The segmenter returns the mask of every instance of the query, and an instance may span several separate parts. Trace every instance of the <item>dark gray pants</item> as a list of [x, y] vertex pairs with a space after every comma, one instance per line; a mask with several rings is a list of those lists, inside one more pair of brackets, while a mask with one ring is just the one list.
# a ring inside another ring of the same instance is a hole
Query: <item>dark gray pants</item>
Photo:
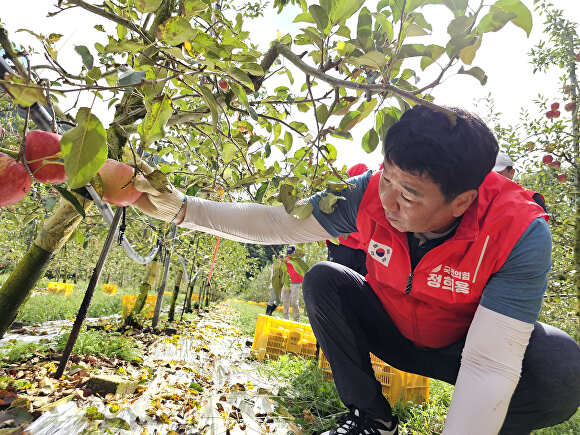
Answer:
[[[436, 349], [419, 348], [401, 334], [364, 278], [350, 269], [332, 262], [321, 262], [312, 267], [305, 277], [303, 284], [303, 291], [306, 309], [315, 335], [331, 366], [336, 387], [344, 404], [350, 408], [358, 408], [374, 417], [389, 419], [392, 414], [390, 405], [381, 393], [380, 383], [375, 379], [369, 357], [369, 351], [396, 368], [454, 384], [460, 367], [461, 353], [465, 343], [465, 339], [444, 348]], [[580, 348], [575, 341], [561, 330], [537, 321], [523, 360], [522, 374], [511, 401], [501, 434], [519, 435], [528, 434], [533, 429], [555, 425], [571, 417], [576, 411], [580, 403]]]

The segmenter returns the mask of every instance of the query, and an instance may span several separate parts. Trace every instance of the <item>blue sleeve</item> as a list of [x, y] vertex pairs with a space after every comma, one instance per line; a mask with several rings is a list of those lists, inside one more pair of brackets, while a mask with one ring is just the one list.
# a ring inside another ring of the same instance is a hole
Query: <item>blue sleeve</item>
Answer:
[[548, 225], [543, 218], [537, 218], [532, 222], [516, 244], [501, 269], [490, 278], [483, 292], [480, 304], [491, 310], [515, 319], [529, 323], [533, 323], [537, 320], [541, 307], [543, 296], [547, 286], [548, 272], [551, 266], [552, 241]]
[[353, 186], [344, 190], [338, 194], [346, 199], [344, 200], [339, 200], [333, 212], [329, 214], [322, 212], [319, 207], [319, 203], [320, 199], [327, 195], [327, 190], [317, 193], [308, 199], [313, 205], [313, 214], [316, 219], [325, 230], [334, 237], [337, 237], [344, 234], [349, 234], [353, 232], [357, 232], [356, 222], [359, 206], [372, 174], [372, 170], [358, 176], [348, 179], [349, 183], [353, 184]]

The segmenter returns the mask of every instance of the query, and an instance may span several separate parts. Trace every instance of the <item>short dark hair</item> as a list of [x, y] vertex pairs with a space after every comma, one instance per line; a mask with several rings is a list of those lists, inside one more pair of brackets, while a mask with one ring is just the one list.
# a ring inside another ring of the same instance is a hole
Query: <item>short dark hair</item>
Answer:
[[384, 155], [387, 162], [395, 165], [405, 171], [415, 173], [420, 176], [426, 174], [439, 186], [443, 195], [447, 201], [453, 200], [457, 195], [472, 189], [477, 189], [494, 166], [499, 147], [494, 135], [482, 120], [475, 115], [458, 108], [446, 108], [456, 114], [456, 122], [454, 126], [449, 116], [443, 112], [418, 104], [403, 114], [400, 120], [389, 129], [384, 141]]

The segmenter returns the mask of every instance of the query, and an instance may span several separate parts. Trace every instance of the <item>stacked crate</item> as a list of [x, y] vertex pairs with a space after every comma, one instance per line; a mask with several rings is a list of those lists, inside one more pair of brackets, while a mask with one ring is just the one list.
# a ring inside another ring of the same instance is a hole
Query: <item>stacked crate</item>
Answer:
[[[259, 314], [252, 346], [252, 352], [257, 359], [277, 359], [280, 355], [288, 353], [300, 355], [306, 358], [314, 358], [316, 353], [316, 341], [310, 325], [276, 318]], [[370, 354], [371, 362], [376, 378], [381, 384], [383, 395], [388, 398], [391, 403], [411, 401], [417, 403], [423, 403], [429, 400], [429, 378], [401, 371], [385, 363], [374, 355]], [[329, 363], [322, 352], [320, 352], [319, 365], [326, 380], [332, 381], [332, 374]]]

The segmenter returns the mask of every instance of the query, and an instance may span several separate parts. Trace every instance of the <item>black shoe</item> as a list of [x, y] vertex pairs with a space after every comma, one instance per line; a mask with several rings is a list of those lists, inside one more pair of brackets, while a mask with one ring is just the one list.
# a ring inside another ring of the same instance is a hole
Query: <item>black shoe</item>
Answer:
[[322, 435], [398, 435], [398, 418], [393, 416], [390, 423], [390, 428], [383, 423], [370, 417], [362, 415], [356, 410], [351, 411], [339, 421], [340, 426], [336, 428], [321, 434]]

